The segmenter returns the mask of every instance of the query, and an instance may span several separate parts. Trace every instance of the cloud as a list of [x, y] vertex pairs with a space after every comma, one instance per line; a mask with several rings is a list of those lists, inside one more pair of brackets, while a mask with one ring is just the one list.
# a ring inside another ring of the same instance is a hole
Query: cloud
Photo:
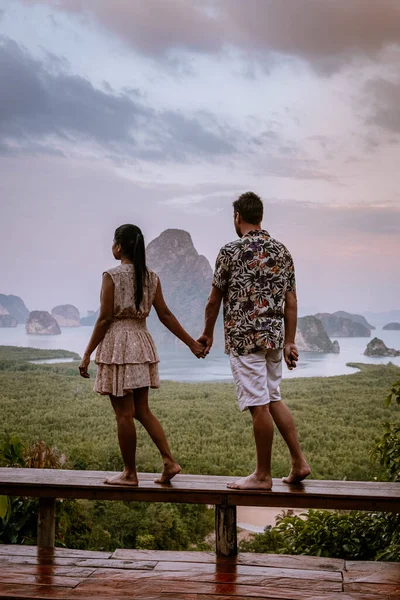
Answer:
[[[230, 0], [226, 3], [215, 0], [148, 0], [144, 2], [128, 0], [59, 0], [57, 5], [66, 11], [76, 13], [90, 13], [107, 29], [112, 31], [126, 40], [139, 52], [156, 57], [165, 57], [172, 50], [184, 49], [191, 52], [216, 53], [231, 45], [258, 56], [259, 60], [265, 64], [265, 53], [276, 53], [305, 60], [321, 73], [330, 73], [345, 65], [355, 57], [375, 58], [384, 47], [400, 43], [400, 6], [398, 0], [291, 0]], [[30, 4], [36, 0], [24, 0]]]
[[106, 85], [103, 90], [97, 89], [85, 78], [67, 73], [63, 62], [51, 59], [48, 70], [46, 65], [34, 59], [14, 42], [3, 38], [0, 42], [0, 79], [8, 84], [0, 87], [0, 152], [7, 153], [30, 152], [61, 152], [66, 149], [75, 148], [76, 143], [103, 146], [111, 156], [122, 156], [154, 161], [185, 160], [189, 155], [204, 156], [235, 153], [234, 135], [228, 127], [221, 128], [210, 113], [187, 115], [177, 111], [157, 111], [146, 105], [140, 94], [134, 90], [116, 95]]
[[398, 133], [400, 132], [400, 80], [395, 81], [391, 81], [380, 77], [368, 82], [365, 91], [369, 99], [369, 103], [373, 106], [371, 114], [368, 119], [368, 123]]

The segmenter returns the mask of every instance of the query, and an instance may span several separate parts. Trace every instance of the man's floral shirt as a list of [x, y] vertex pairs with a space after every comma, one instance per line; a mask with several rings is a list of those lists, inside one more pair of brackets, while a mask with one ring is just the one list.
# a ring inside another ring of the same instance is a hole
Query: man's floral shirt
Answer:
[[283, 326], [284, 306], [286, 292], [292, 292], [296, 290], [294, 263], [290, 253], [283, 244], [271, 237], [267, 231], [253, 230], [238, 240], [228, 244], [221, 249], [217, 258], [213, 285], [222, 290], [224, 299], [225, 353], [237, 356], [244, 355], [264, 350], [282, 348], [284, 343]]

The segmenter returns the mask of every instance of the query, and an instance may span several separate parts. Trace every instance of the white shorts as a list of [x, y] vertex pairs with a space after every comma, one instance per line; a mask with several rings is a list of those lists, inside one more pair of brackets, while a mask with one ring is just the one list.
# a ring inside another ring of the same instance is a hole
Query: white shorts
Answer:
[[268, 350], [237, 357], [230, 355], [230, 361], [233, 377], [235, 383], [240, 410], [243, 411], [248, 409], [253, 406], [258, 406], [281, 400], [280, 385], [282, 377], [282, 367], [283, 349]]

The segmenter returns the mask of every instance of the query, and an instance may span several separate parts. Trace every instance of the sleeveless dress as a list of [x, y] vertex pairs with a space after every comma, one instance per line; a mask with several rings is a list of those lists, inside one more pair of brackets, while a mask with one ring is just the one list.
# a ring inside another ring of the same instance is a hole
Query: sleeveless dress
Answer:
[[106, 271], [114, 281], [114, 304], [113, 321], [97, 350], [95, 360], [97, 371], [94, 390], [103, 395], [111, 394], [120, 398], [135, 389], [144, 387], [159, 388], [160, 384], [158, 369], [159, 358], [156, 347], [146, 324], [146, 319], [151, 311], [158, 283], [158, 276], [150, 270], [143, 291], [143, 299], [139, 310], [136, 309], [135, 299], [136, 287], [134, 276], [134, 266], [130, 264], [122, 264]]

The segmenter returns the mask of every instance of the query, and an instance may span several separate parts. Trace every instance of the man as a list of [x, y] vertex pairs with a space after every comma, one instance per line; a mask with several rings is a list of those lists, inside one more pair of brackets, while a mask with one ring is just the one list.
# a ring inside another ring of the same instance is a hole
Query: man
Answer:
[[283, 357], [289, 369], [293, 369], [298, 359], [298, 352], [295, 342], [297, 323], [297, 303], [294, 266], [292, 258], [285, 246], [270, 236], [261, 226], [263, 215], [263, 202], [254, 192], [246, 192], [233, 203], [235, 229], [240, 239], [224, 246], [218, 255], [211, 294], [206, 309], [204, 333], [199, 340], [205, 345], [205, 353], [209, 352], [212, 346], [215, 324], [223, 300], [226, 352], [229, 356], [240, 409], [251, 411], [257, 454], [257, 467], [253, 474], [227, 486], [233, 489], [272, 489], [271, 456], [274, 420], [288, 447], [292, 461], [292, 468], [288, 477], [282, 480], [287, 484], [299, 483], [310, 474], [310, 469], [301, 450], [293, 418], [288, 407], [281, 402], [280, 387]]

